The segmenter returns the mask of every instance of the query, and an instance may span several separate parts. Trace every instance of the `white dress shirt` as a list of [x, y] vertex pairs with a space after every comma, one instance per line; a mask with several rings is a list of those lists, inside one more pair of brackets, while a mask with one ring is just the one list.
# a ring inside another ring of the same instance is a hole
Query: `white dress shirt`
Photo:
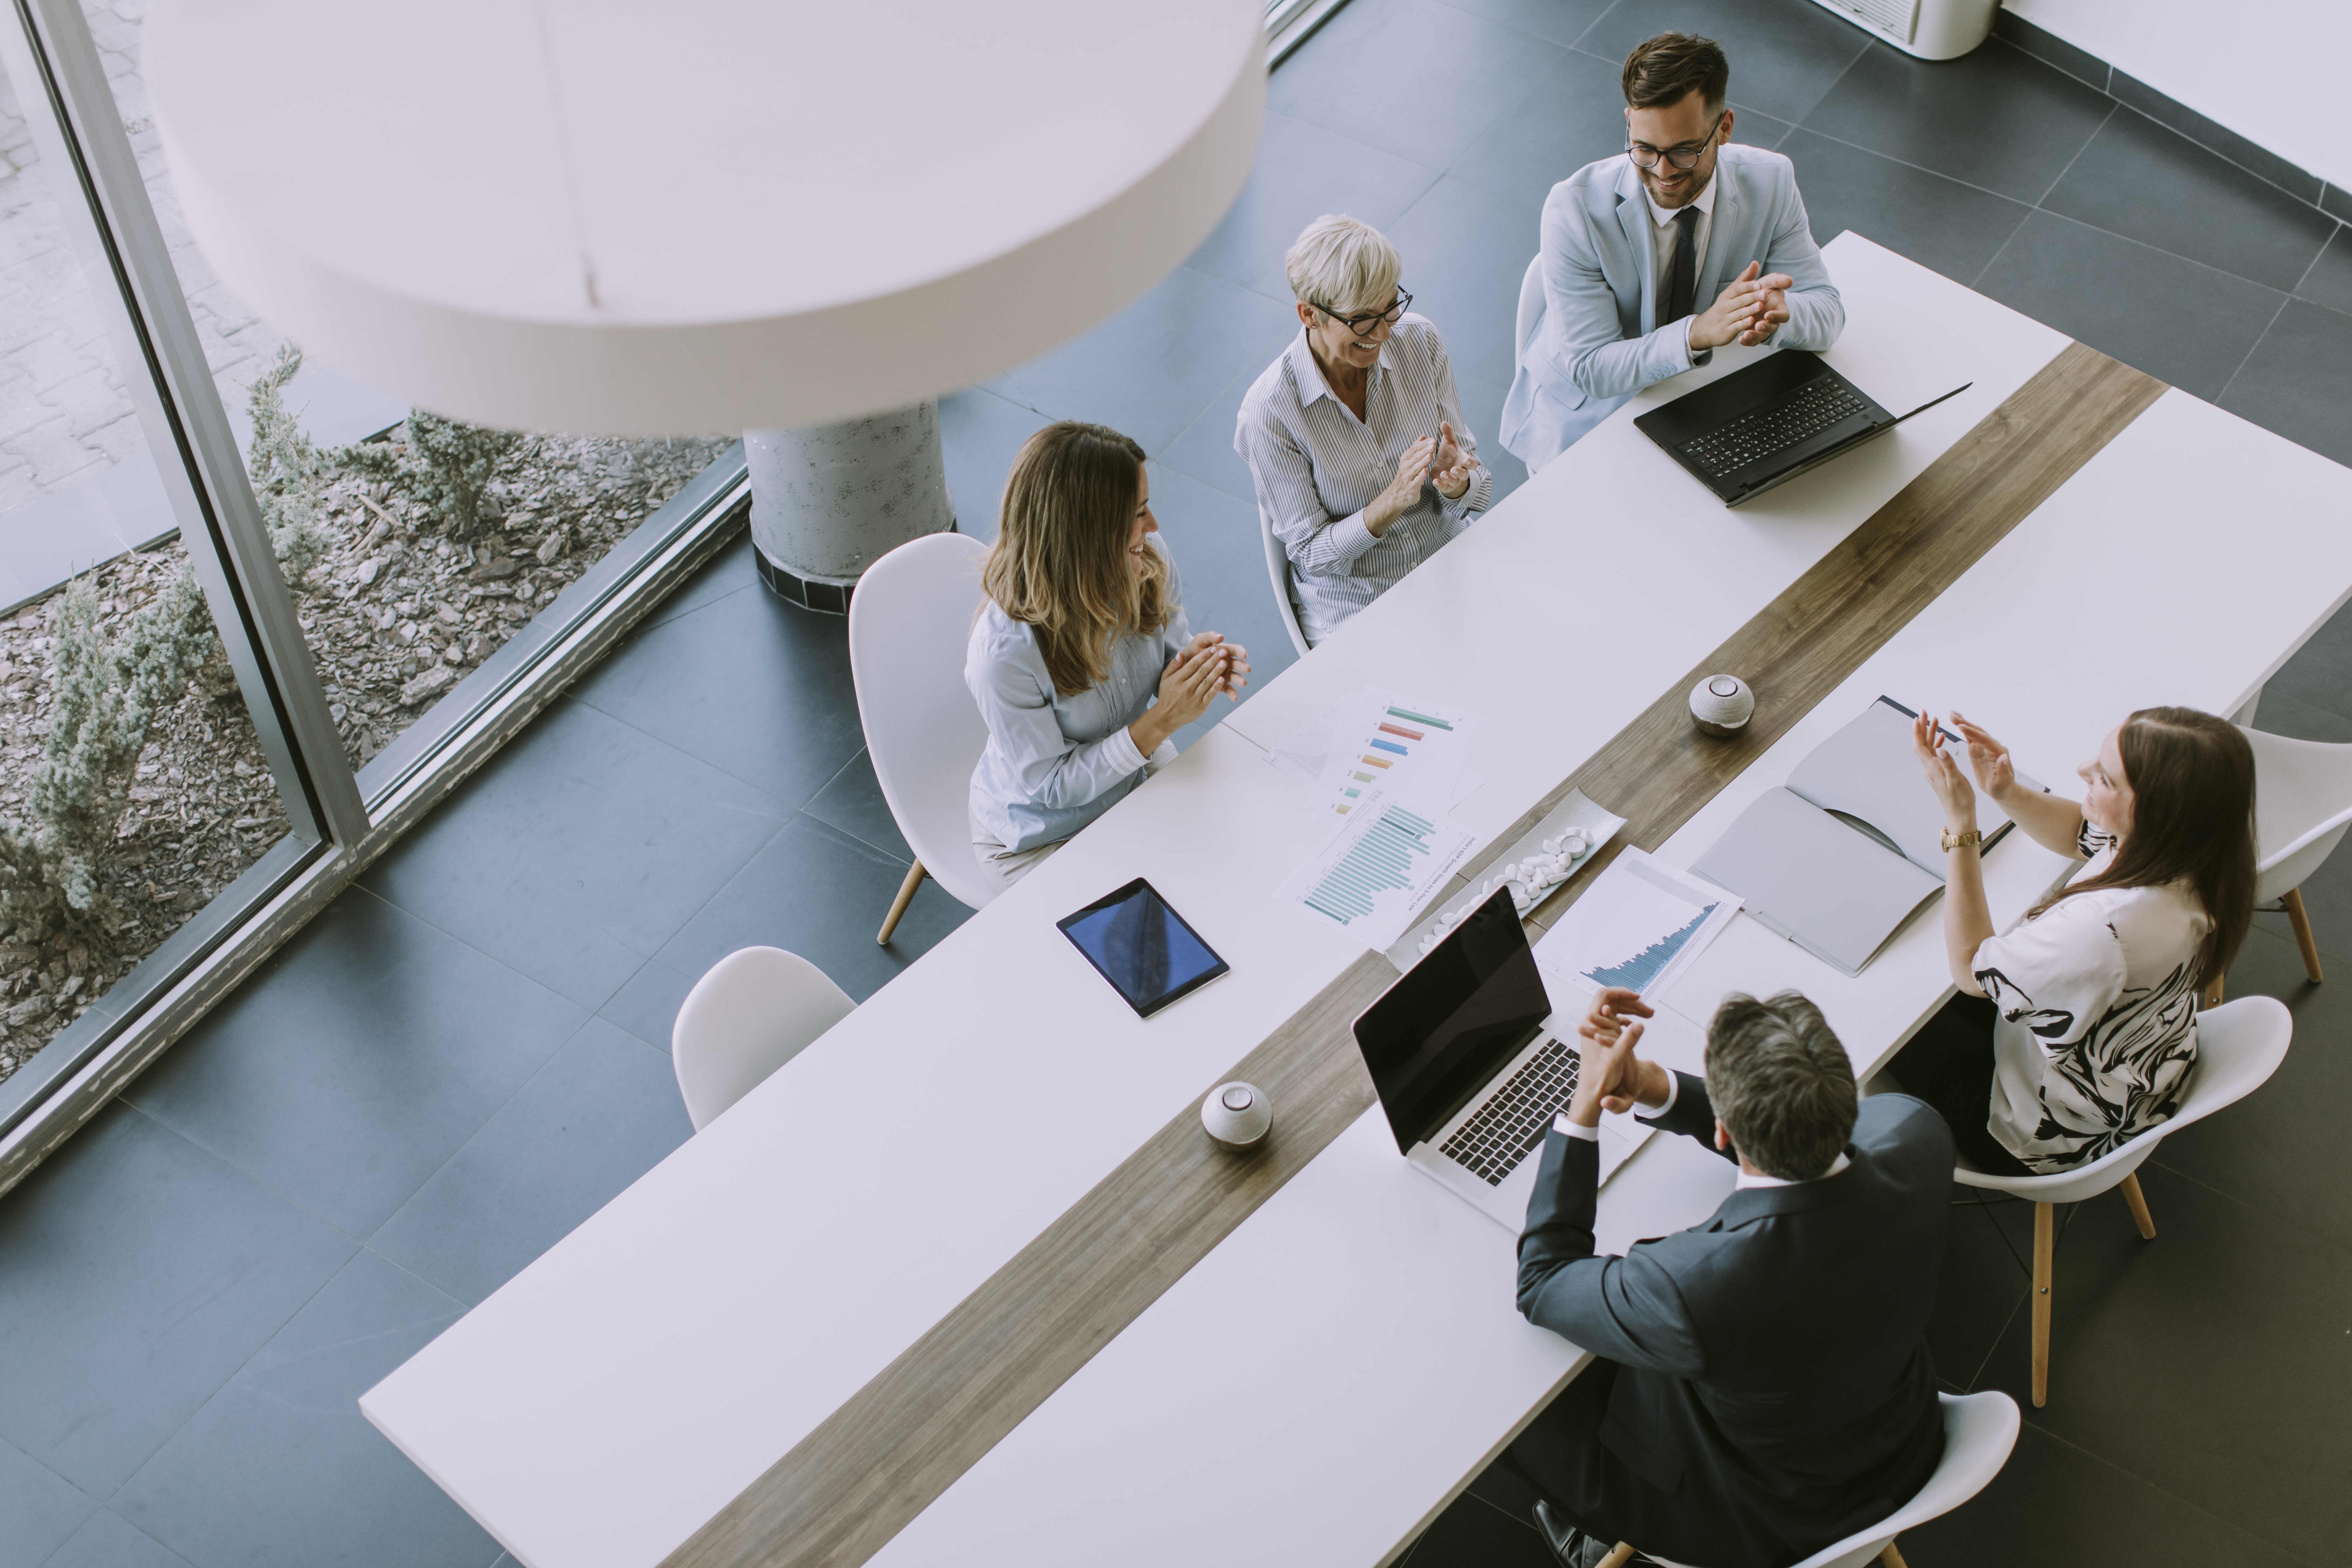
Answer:
[[[1291, 590], [1303, 634], [1312, 647], [1465, 528], [1488, 503], [1493, 481], [1466, 427], [1441, 335], [1427, 320], [1409, 312], [1401, 318], [1368, 374], [1364, 418], [1360, 419], [1330, 390], [1302, 329], [1247, 392], [1238, 413], [1234, 447], [1251, 467], [1259, 509], [1287, 555]], [[1450, 500], [1425, 485], [1420, 500], [1375, 539], [1362, 513], [1392, 482], [1404, 451], [1418, 438], [1436, 436], [1441, 421], [1451, 426], [1462, 455], [1473, 464], [1467, 489]]]
[[[1655, 296], [1662, 313], [1672, 294], [1672, 273], [1679, 232], [1675, 223], [1679, 210], [1660, 206], [1644, 184], [1643, 190], [1655, 224], [1652, 237]], [[1705, 277], [1705, 265], [1718, 179], [1711, 174], [1706, 185], [1689, 205], [1701, 213], [1694, 232], [1694, 277]], [[1713, 302], [1698, 299], [1694, 291], [1692, 317], [1685, 319], [1684, 343], [1686, 359], [1694, 355], [1689, 344], [1689, 324]], [[1693, 363], [1706, 363], [1705, 359], [1694, 359]]]

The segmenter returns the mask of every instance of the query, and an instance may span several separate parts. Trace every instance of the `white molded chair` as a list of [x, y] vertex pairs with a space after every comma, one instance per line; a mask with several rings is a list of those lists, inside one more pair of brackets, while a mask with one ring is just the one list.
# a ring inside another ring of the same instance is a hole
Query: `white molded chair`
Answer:
[[[1879, 1523], [1830, 1545], [1795, 1564], [1793, 1568], [1860, 1568], [1876, 1558], [1892, 1568], [1906, 1568], [1894, 1542], [1901, 1531], [1948, 1513], [1978, 1494], [2000, 1472], [2013, 1447], [2021, 1426], [2021, 1411], [2006, 1394], [1988, 1392], [1965, 1396], [1937, 1395], [1946, 1434], [1945, 1453], [1927, 1482], [1909, 1502]], [[1633, 1546], [1622, 1542], [1603, 1562], [1603, 1568], [1619, 1568], [1633, 1556]], [[1664, 1558], [1651, 1557], [1663, 1568], [1681, 1568]]]
[[2157, 1233], [2135, 1173], [2168, 1135], [2243, 1098], [2265, 1081], [2281, 1064], [2292, 1037], [2292, 1018], [2285, 1006], [2273, 997], [2254, 996], [2204, 1010], [2198, 1017], [2198, 1053], [2177, 1115], [2079, 1169], [2049, 1175], [2016, 1177], [1988, 1174], [1963, 1163], [1954, 1173], [1960, 1184], [2008, 1194], [2036, 1205], [2032, 1297], [2032, 1402], [2037, 1408], [2047, 1403], [2056, 1205], [2078, 1203], [2120, 1186], [2143, 1238], [2152, 1240]]
[[1302, 658], [1311, 650], [1299, 624], [1291, 594], [1288, 560], [1283, 546], [1274, 531], [1271, 519], [1261, 509], [1260, 515], [1262, 542], [1279, 616], [1297, 655]]
[[2257, 770], [2257, 906], [2281, 903], [2289, 918], [2311, 983], [2324, 979], [2320, 961], [2299, 889], [2337, 847], [2352, 826], [2352, 745], [2308, 742], [2243, 729], [2254, 752]]
[[780, 949], [755, 945], [727, 955], [697, 982], [681, 1006], [673, 1027], [673, 1064], [690, 1121], [698, 1131], [830, 1027], [853, 1012], [856, 1004], [808, 960]]
[[981, 868], [971, 841], [968, 802], [971, 775], [987, 741], [986, 725], [963, 679], [966, 648], [982, 595], [980, 570], [988, 547], [962, 533], [946, 532], [919, 537], [892, 551], [866, 569], [849, 605], [848, 634], [854, 687], [870, 759], [886, 802], [916, 858], [876, 940], [887, 944], [926, 874], [971, 909], [983, 908], [1001, 889]]

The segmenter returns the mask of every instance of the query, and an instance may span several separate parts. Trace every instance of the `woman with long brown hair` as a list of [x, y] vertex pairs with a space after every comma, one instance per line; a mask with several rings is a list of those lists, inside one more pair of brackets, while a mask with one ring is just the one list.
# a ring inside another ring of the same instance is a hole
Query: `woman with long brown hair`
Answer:
[[1046, 426], [1025, 443], [1007, 479], [997, 540], [983, 565], [984, 599], [969, 640], [965, 677], [991, 732], [971, 784], [970, 812], [975, 850], [983, 867], [1009, 886], [1174, 756], [1173, 732], [1202, 715], [1219, 690], [1237, 699], [1249, 669], [1245, 650], [1213, 632], [1190, 635], [1178, 574], [1156, 531], [1142, 448], [1106, 426], [1070, 421]]
[[2087, 788], [2082, 802], [2019, 786], [2005, 746], [1956, 711], [1951, 716], [1979, 786], [2039, 844], [2090, 859], [2074, 879], [2007, 933], [1995, 934], [1982, 882], [1974, 793], [1928, 714], [1915, 723], [1915, 746], [1947, 820], [1948, 870], [1944, 925], [1953, 977], [1961, 993], [1895, 1058], [1895, 1079], [1943, 1112], [1969, 1163], [1994, 1174], [2052, 1173], [2088, 1163], [2174, 1113], [2196, 1054], [2196, 1007], [2200, 994], [2225, 973], [2251, 926], [2255, 867], [2253, 756], [2244, 735], [2226, 721], [2195, 710], [2165, 706], [2137, 710], [2103, 740], [2096, 757], [2078, 770]]

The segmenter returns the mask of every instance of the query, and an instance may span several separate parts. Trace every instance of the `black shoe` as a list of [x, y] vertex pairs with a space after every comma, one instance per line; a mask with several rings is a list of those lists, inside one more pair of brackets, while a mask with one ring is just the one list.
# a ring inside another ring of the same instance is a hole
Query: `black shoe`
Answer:
[[1587, 1547], [1591, 1539], [1580, 1530], [1569, 1524], [1554, 1510], [1547, 1500], [1538, 1500], [1534, 1506], [1534, 1515], [1538, 1527], [1558, 1561], [1568, 1568], [1587, 1568]]

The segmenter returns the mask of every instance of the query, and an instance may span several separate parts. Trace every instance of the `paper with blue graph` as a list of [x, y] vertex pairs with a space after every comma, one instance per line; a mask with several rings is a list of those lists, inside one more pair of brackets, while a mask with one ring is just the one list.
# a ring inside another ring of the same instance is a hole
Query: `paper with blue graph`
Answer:
[[1376, 790], [1357, 798], [1349, 816], [1339, 821], [1318, 851], [1291, 873], [1275, 895], [1379, 951], [1391, 947], [1485, 838], [1455, 823], [1433, 820], [1436, 812], [1389, 799]]
[[1663, 991], [1696, 958], [1739, 910], [1739, 897], [1628, 847], [1592, 883], [1534, 948], [1536, 960], [1547, 977], [1589, 994], [1618, 985], [1652, 996]]

